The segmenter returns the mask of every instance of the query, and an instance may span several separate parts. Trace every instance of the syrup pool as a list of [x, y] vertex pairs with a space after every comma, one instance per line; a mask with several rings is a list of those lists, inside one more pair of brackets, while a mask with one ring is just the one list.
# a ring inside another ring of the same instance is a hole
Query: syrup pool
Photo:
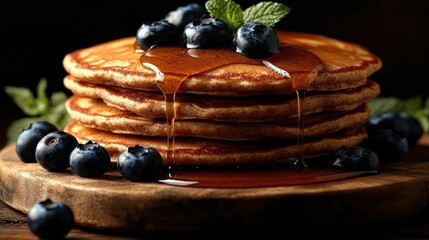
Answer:
[[317, 166], [299, 167], [289, 165], [285, 166], [246, 168], [216, 169], [171, 169], [162, 177], [158, 181], [169, 185], [190, 187], [207, 188], [245, 188], [268, 187], [290, 186], [299, 185], [315, 184], [350, 179], [362, 176], [378, 174], [378, 171], [349, 171], [328, 167]]

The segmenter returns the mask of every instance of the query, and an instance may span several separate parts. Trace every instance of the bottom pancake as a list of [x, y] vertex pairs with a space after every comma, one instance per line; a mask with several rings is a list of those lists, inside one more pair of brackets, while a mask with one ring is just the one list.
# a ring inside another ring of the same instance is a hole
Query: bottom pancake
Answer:
[[[290, 141], [278, 139], [266, 139], [258, 141], [230, 141], [203, 139], [199, 138], [176, 137], [175, 144], [174, 159], [166, 160], [168, 146], [166, 137], [150, 137], [134, 135], [118, 134], [81, 126], [77, 122], [73, 121], [64, 130], [75, 136], [79, 142], [84, 143], [89, 140], [99, 143], [105, 147], [112, 157], [112, 161], [115, 161], [119, 155], [130, 147], [137, 145], [153, 147], [159, 151], [163, 158], [165, 165], [190, 166], [233, 166], [254, 165], [269, 164], [292, 161], [299, 155], [299, 148], [295, 141]], [[310, 158], [330, 153], [343, 146], [357, 146], [368, 136], [363, 128], [345, 130], [339, 133], [318, 138], [304, 139], [304, 158]]]

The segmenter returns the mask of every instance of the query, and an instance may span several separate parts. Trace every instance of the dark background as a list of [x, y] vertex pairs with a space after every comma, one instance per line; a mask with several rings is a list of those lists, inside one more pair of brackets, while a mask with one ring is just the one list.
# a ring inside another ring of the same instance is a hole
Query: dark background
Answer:
[[[3, 91], [3, 87], [7, 85], [31, 87], [33, 91], [39, 80], [44, 77], [48, 79], [48, 91], [67, 91], [62, 84], [62, 79], [66, 74], [62, 66], [62, 60], [65, 54], [76, 49], [127, 36], [132, 36], [143, 22], [149, 22], [161, 19], [169, 11], [190, 1], [141, 0], [137, 1], [122, 0], [118, 1], [9, 1], [0, 8], [0, 26], [1, 40], [0, 44], [1, 68], [0, 72], [1, 86], [0, 92], [1, 122], [1, 135], [4, 136], [4, 129], [11, 121], [24, 115]], [[383, 62], [383, 68], [372, 78], [381, 84], [383, 96], [394, 96], [406, 98], [416, 95], [428, 96], [429, 92], [429, 53], [428, 37], [429, 29], [429, 1], [423, 0], [396, 1], [392, 0], [352, 0], [348, 1], [288, 0], [282, 2], [291, 7], [292, 11], [276, 27], [291, 31], [300, 31], [323, 34], [332, 37], [361, 44], [379, 56]], [[245, 9], [258, 1], [235, 0]]]

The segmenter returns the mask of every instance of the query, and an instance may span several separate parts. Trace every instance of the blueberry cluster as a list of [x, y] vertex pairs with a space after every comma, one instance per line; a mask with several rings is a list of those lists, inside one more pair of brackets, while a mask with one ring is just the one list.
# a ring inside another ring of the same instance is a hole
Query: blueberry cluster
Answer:
[[[81, 177], [90, 178], [100, 177], [109, 169], [111, 162], [110, 155], [104, 147], [97, 143], [90, 141], [84, 144], [79, 144], [76, 138], [72, 135], [64, 131], [60, 131], [54, 126], [47, 122], [35, 122], [21, 132], [16, 142], [16, 150], [17, 154], [21, 160], [26, 163], [37, 162], [45, 169], [52, 172], [62, 172], [70, 167], [73, 172]], [[153, 181], [162, 168], [162, 157], [155, 149], [147, 147], [135, 146], [122, 154], [118, 161], [117, 166], [120, 173], [127, 179], [133, 181]]]
[[[64, 131], [60, 131], [53, 125], [47, 122], [35, 122], [21, 132], [16, 141], [16, 152], [21, 161], [27, 163], [32, 163], [37, 162], [45, 169], [52, 172], [61, 172], [70, 167], [73, 172], [82, 177], [89, 178], [101, 177], [109, 168], [111, 162], [110, 155], [104, 147], [97, 143], [90, 141], [84, 144], [79, 144], [76, 138], [72, 135]], [[74, 215], [70, 207], [61, 202], [53, 201], [48, 198], [33, 205], [27, 215], [28, 223], [31, 232], [41, 239], [62, 239], [67, 235], [74, 225]], [[147, 147], [136, 146], [130, 148], [120, 156], [117, 164], [119, 172], [127, 179], [131, 181], [153, 181], [162, 168], [162, 157], [155, 149]]]
[[366, 127], [369, 137], [364, 144], [367, 147], [375, 151], [378, 155], [381, 162], [397, 162], [405, 158], [410, 148], [414, 146], [423, 133], [423, 129], [417, 119], [404, 113], [399, 114], [391, 113], [384, 113], [371, 116], [368, 121]]
[[368, 133], [368, 137], [360, 147], [344, 147], [338, 150], [333, 156], [333, 166], [351, 170], [376, 170], [379, 163], [388, 163], [397, 162], [405, 159], [411, 147], [415, 145], [417, 141], [423, 134], [423, 130], [417, 119], [405, 113], [397, 114], [389, 112], [381, 114], [374, 115], [369, 118], [366, 127]]
[[173, 11], [169, 12], [162, 20], [154, 22], [150, 24], [142, 24], [138, 30], [136, 36], [137, 42], [140, 47], [145, 50], [149, 50], [156, 46], [164, 46], [181, 45], [187, 48], [202, 48], [231, 47], [232, 50], [251, 58], [267, 58], [278, 52], [279, 40], [275, 30], [267, 25], [256, 22], [251, 22], [243, 24], [237, 31], [235, 36], [226, 23], [213, 17], [209, 17], [205, 8], [198, 4], [194, 3], [182, 6]]

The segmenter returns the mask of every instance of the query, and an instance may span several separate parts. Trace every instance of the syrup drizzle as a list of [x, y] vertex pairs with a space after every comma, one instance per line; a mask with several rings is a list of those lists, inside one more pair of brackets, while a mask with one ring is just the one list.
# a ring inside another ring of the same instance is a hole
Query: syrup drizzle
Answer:
[[305, 118], [304, 113], [306, 94], [306, 90], [296, 90], [298, 110], [298, 124], [297, 145], [298, 151], [297, 158], [294, 164], [296, 166], [298, 166], [308, 168], [308, 163], [307, 165], [304, 159], [305, 155], [304, 140], [304, 132], [305, 128], [304, 125], [305, 121], [304, 120]]
[[[164, 73], [160, 71], [158, 67], [150, 63], [146, 62], [142, 62], [143, 65], [151, 69], [155, 72], [155, 80], [157, 85], [163, 93], [165, 100], [166, 117], [167, 127], [167, 148], [166, 163], [170, 166], [174, 165], [175, 147], [175, 122], [177, 115], [177, 110], [175, 98], [180, 85], [185, 79], [172, 79], [166, 80]], [[166, 85], [170, 83], [174, 83], [174, 85]]]
[[[309, 168], [307, 162], [303, 160], [305, 156], [304, 139], [304, 111], [306, 90], [322, 68], [323, 64], [319, 58], [309, 51], [291, 46], [281, 45], [279, 53], [268, 59], [263, 61], [247, 58], [228, 49], [192, 49], [192, 51], [179, 47], [158, 47], [145, 51], [135, 48], [136, 53], [142, 53], [140, 60], [143, 65], [155, 72], [155, 82], [164, 95], [165, 101], [167, 128], [167, 150], [165, 162], [169, 167], [168, 176], [164, 176], [159, 182], [177, 186], [205, 187], [218, 188], [233, 188], [283, 186], [310, 184], [350, 178], [377, 173], [373, 171], [348, 172], [343, 170], [328, 168]], [[264, 65], [277, 73], [283, 78], [291, 78], [292, 86], [296, 92], [298, 108], [297, 160], [291, 164], [300, 168], [282, 167], [256, 169], [252, 168], [244, 169], [180, 169], [174, 168], [175, 164], [175, 121], [178, 117], [176, 102], [176, 96], [183, 82], [191, 76], [228, 64], [243, 64]]]
[[277, 73], [283, 78], [291, 78], [291, 74], [286, 69], [293, 72], [292, 84], [302, 88], [304, 85], [308, 86], [308, 74], [302, 74], [314, 71], [315, 68], [322, 65], [321, 60], [312, 53], [302, 49], [291, 46], [280, 46], [280, 52], [264, 61], [249, 58], [236, 53], [228, 49], [193, 49], [189, 50], [181, 47], [156, 47], [142, 52], [135, 43], [134, 47], [135, 53], [143, 53], [140, 58], [140, 62], [155, 73], [155, 80], [157, 85], [164, 95], [165, 101], [167, 128], [167, 145], [166, 164], [174, 166], [175, 148], [174, 125], [177, 118], [177, 108], [175, 98], [183, 82], [190, 77], [199, 73], [230, 64], [239, 64], [264, 65]]

